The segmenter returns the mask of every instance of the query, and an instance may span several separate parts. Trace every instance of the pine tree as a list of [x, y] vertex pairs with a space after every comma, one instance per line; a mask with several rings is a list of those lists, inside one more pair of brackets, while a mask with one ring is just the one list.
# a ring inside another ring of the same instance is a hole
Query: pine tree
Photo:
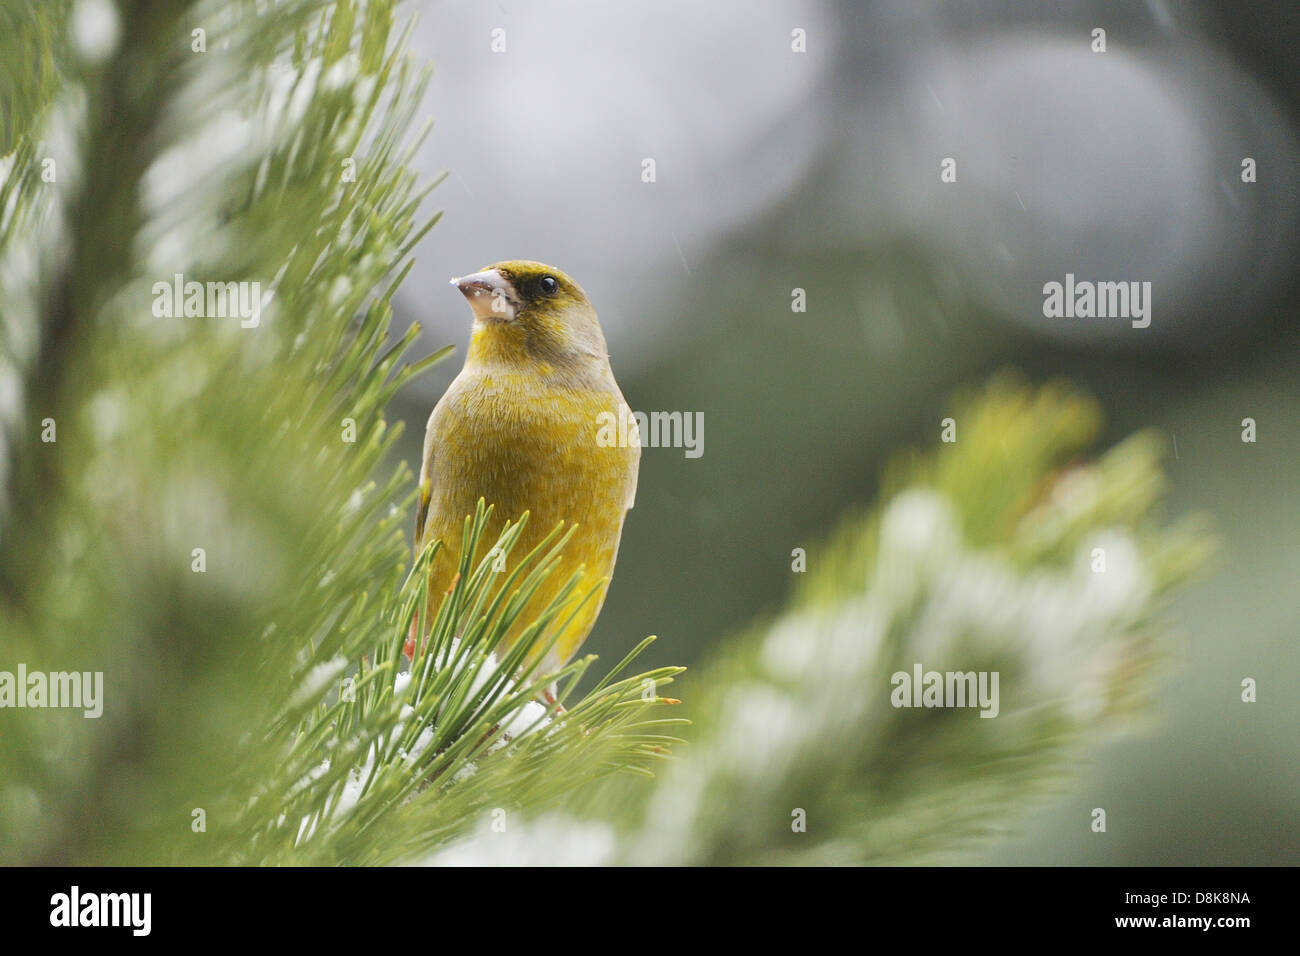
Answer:
[[[1056, 784], [1087, 745], [1142, 712], [1161, 646], [1160, 600], [1205, 559], [1209, 538], [1193, 523], [1160, 521], [1159, 442], [1139, 434], [1089, 463], [1065, 466], [1097, 437], [1099, 411], [1086, 397], [1002, 378], [960, 403], [961, 440], [930, 456], [900, 458], [876, 507], [816, 549], [786, 610], [736, 636], [671, 699], [662, 695], [682, 669], [633, 670], [646, 639], [611, 669], [587, 655], [548, 675], [525, 663], [555, 633], [560, 596], [503, 660], [491, 653], [565, 546], [560, 529], [507, 576], [466, 559], [408, 668], [402, 651], [412, 620], [425, 605], [425, 553], [412, 560], [408, 532], [415, 480], [391, 455], [399, 430], [384, 418], [391, 396], [447, 353], [409, 358], [419, 328], [393, 333], [391, 301], [421, 236], [437, 222], [420, 211], [431, 188], [411, 169], [425, 69], [412, 59], [393, 2], [121, 0], [40, 3], [0, 0], [0, 411], [4, 430], [0, 524], [0, 671], [104, 673], [102, 717], [56, 709], [0, 709], [0, 861], [7, 863], [910, 862], [958, 852]], [[917, 660], [928, 668], [999, 671], [1002, 713], [993, 721], [964, 710], [894, 708], [890, 680]], [[463, 555], [482, 545], [488, 503], [466, 519]], [[563, 713], [538, 701], [557, 680]], [[491, 544], [510, 554], [519, 522]]]

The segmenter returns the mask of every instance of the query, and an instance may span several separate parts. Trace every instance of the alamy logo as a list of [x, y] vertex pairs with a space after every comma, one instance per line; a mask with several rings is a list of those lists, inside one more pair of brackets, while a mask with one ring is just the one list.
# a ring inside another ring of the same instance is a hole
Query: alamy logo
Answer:
[[632, 411], [625, 406], [620, 406], [618, 416], [611, 412], [601, 412], [596, 417], [598, 447], [626, 447], [631, 446], [684, 448], [686, 458], [700, 458], [703, 453], [703, 412], [656, 411], [649, 413]]
[[980, 718], [995, 718], [999, 712], [999, 672], [950, 672], [924, 671], [921, 663], [915, 663], [912, 675], [904, 671], [895, 672], [891, 678], [891, 703], [894, 708], [912, 707], [981, 708]]
[[28, 672], [25, 664], [19, 663], [16, 673], [0, 670], [0, 708], [65, 708], [82, 709], [86, 718], [99, 718], [103, 711], [103, 672]]
[[152, 314], [159, 318], [195, 317], [202, 318], [241, 318], [241, 328], [256, 328], [260, 323], [262, 300], [261, 284], [257, 281], [206, 282], [186, 281], [182, 273], [176, 273], [171, 284], [164, 281], [155, 282], [152, 287], [153, 300]]
[[1067, 273], [1064, 283], [1052, 281], [1043, 286], [1044, 301], [1043, 316], [1050, 318], [1129, 318], [1133, 328], [1147, 328], [1151, 321], [1151, 281], [1128, 281], [1106, 282], [1076, 281], [1074, 274]]
[[82, 893], [77, 885], [73, 885], [68, 893], [56, 893], [51, 898], [50, 925], [56, 927], [131, 927], [134, 936], [148, 936], [151, 931], [151, 894], [147, 892], [121, 893]]

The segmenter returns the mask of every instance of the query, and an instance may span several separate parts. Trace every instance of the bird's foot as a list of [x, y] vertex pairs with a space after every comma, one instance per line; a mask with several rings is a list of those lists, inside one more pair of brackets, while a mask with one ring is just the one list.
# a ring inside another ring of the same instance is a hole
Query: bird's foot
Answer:
[[403, 653], [410, 661], [414, 661], [418, 628], [418, 615], [412, 620], [408, 637], [403, 646]]

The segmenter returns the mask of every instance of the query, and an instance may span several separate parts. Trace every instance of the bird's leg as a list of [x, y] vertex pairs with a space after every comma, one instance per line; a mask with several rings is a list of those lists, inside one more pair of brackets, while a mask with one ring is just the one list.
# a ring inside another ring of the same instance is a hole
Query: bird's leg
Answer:
[[[410, 661], [414, 663], [419, 627], [419, 616], [418, 613], [412, 621], [408, 637], [403, 646], [403, 652]], [[445, 593], [449, 596], [460, 579], [460, 573], [456, 572]]]
[[416, 643], [418, 628], [419, 615], [417, 614], [412, 621], [408, 637], [403, 646], [403, 654], [412, 662], [414, 662]]

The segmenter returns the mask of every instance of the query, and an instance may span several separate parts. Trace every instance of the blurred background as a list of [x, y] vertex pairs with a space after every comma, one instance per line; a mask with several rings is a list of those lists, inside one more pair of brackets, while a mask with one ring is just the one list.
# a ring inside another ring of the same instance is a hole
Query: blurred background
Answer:
[[[806, 548], [810, 566], [838, 517], [872, 502], [880, 469], [893, 451], [937, 443], [952, 391], [1012, 365], [1034, 380], [1063, 377], [1100, 398], [1110, 440], [1152, 425], [1171, 437], [1172, 511], [1208, 510], [1224, 543], [1214, 574], [1181, 594], [1172, 612], [1185, 638], [1165, 677], [1157, 725], [1097, 754], [1065, 796], [985, 856], [993, 864], [1212, 864], [1300, 862], [1300, 662], [1295, 464], [1300, 457], [1300, 374], [1295, 323], [1300, 4], [1277, 2], [919, 2], [912, 0], [765, 3], [664, 1], [649, 8], [587, 0], [482, 4], [465, 0], [427, 4], [414, 46], [435, 68], [427, 109], [436, 124], [419, 157], [425, 174], [451, 173], [433, 195], [445, 217], [416, 250], [417, 266], [398, 297], [396, 331], [421, 323], [420, 354], [454, 342], [458, 354], [402, 393], [392, 411], [408, 423], [402, 453], [417, 471], [425, 418], [463, 361], [470, 313], [446, 280], [505, 258], [534, 258], [559, 266], [583, 284], [602, 317], [616, 374], [633, 409], [704, 413], [703, 457], [648, 447], [608, 602], [587, 647], [609, 665], [645, 634], [660, 635], [643, 664], [695, 664], [710, 646], [779, 604], [792, 585], [791, 549]], [[1151, 282], [1151, 327], [1137, 330], [1125, 319], [1045, 319], [1043, 283], [1078, 279]], [[1104, 806], [1111, 823], [1105, 840], [1074, 824]], [[1259, 703], [1240, 704], [1240, 680], [1259, 680]], [[1258, 422], [1258, 442], [1241, 442], [1242, 418]], [[955, 160], [955, 182], [940, 181], [943, 160]], [[793, 289], [805, 290], [806, 312], [792, 311]]]

